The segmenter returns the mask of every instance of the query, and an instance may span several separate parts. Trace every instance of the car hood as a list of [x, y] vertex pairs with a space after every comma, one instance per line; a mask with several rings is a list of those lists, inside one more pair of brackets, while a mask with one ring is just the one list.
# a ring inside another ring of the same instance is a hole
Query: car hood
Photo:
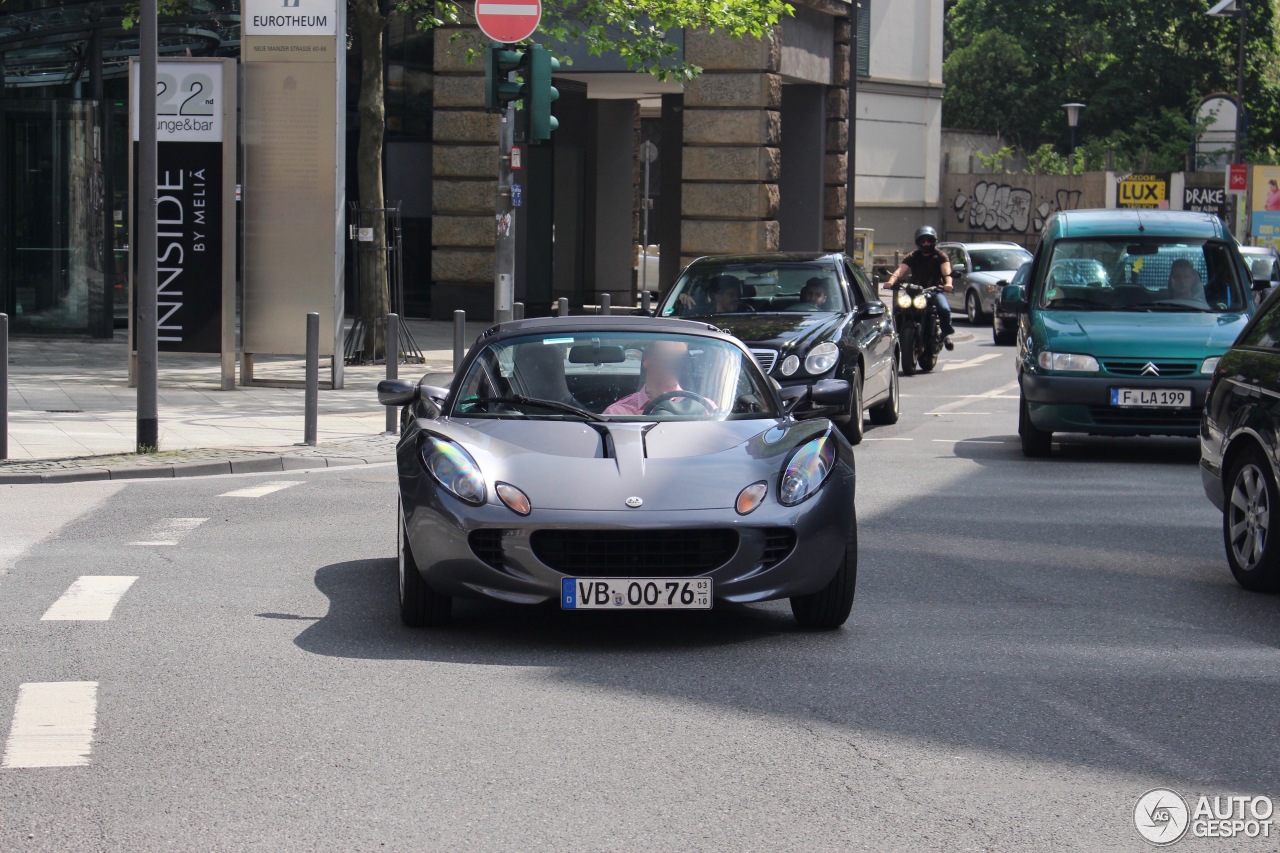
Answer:
[[710, 320], [748, 345], [765, 346], [789, 352], [805, 353], [816, 344], [837, 339], [840, 329], [848, 315], [822, 312], [775, 312], [739, 315], [717, 316]]
[[535, 509], [636, 512], [625, 501], [638, 497], [643, 501], [640, 511], [679, 511], [733, 507], [740, 490], [756, 481], [768, 481], [772, 500], [781, 471], [793, 449], [830, 428], [828, 420], [785, 421], [780, 419], [727, 421], [586, 423], [566, 421], [499, 420], [454, 418], [420, 422], [427, 432], [458, 442], [470, 452], [486, 478], [490, 503], [498, 502], [492, 488], [496, 480], [510, 483], [524, 491]]
[[1197, 359], [1220, 355], [1229, 349], [1248, 320], [1245, 314], [1113, 312], [1038, 311], [1031, 332], [1037, 348], [1115, 358], [1177, 358]]

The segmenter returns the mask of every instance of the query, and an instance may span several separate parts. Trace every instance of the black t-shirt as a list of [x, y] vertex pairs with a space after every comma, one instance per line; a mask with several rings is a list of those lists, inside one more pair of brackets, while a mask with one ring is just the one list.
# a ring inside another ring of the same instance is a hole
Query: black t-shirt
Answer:
[[947, 256], [936, 248], [931, 250], [916, 249], [902, 259], [902, 263], [908, 266], [914, 283], [921, 286], [939, 286], [943, 284], [942, 264], [950, 262]]

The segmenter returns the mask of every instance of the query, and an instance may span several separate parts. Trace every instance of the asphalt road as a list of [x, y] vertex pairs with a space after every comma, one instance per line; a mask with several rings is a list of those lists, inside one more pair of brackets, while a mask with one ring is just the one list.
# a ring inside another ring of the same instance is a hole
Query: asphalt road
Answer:
[[[1195, 441], [1068, 439], [1049, 460], [1024, 460], [1018, 447], [1012, 349], [993, 347], [981, 331], [931, 374], [904, 379], [901, 423], [872, 429], [857, 452], [860, 575], [853, 617], [843, 631], [817, 635], [796, 630], [785, 602], [684, 614], [597, 614], [464, 603], [448, 630], [405, 630], [395, 611], [394, 484], [390, 465], [267, 475], [0, 488], [0, 736], [8, 736], [0, 779], [0, 850], [1147, 850], [1132, 821], [1137, 797], [1160, 785], [1187, 795], [1280, 795], [1278, 599], [1239, 591], [1225, 566], [1216, 513], [1200, 492]], [[1276, 849], [1272, 840], [1182, 840], [1186, 850]], [[81, 576], [113, 576], [114, 591], [74, 585]], [[29, 767], [52, 757], [74, 766]]]

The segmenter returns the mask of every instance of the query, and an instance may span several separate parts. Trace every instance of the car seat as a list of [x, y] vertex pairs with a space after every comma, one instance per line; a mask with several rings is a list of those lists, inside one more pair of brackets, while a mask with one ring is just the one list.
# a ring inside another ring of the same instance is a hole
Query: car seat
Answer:
[[513, 386], [518, 393], [534, 398], [558, 402], [583, 408], [583, 404], [575, 398], [568, 387], [565, 372], [563, 350], [558, 346], [538, 343], [516, 345], [513, 355]]

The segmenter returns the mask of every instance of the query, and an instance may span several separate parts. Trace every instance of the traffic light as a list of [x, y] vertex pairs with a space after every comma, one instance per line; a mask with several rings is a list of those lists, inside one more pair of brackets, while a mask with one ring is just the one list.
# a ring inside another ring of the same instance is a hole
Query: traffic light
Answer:
[[486, 67], [485, 110], [493, 113], [502, 112], [510, 102], [518, 100], [524, 95], [524, 87], [519, 83], [508, 80], [509, 73], [523, 68], [527, 58], [526, 50], [510, 49], [498, 43], [491, 43], [487, 50]]
[[[515, 48], [492, 42], [488, 49], [486, 67], [485, 109], [489, 112], [502, 112], [512, 101], [522, 101], [523, 136], [525, 141], [534, 142], [546, 140], [558, 126], [558, 121], [551, 113], [551, 103], [559, 97], [558, 91], [552, 84], [552, 74], [560, 68], [559, 63], [546, 48], [536, 44]], [[508, 80], [508, 75], [515, 71], [518, 81]]]

